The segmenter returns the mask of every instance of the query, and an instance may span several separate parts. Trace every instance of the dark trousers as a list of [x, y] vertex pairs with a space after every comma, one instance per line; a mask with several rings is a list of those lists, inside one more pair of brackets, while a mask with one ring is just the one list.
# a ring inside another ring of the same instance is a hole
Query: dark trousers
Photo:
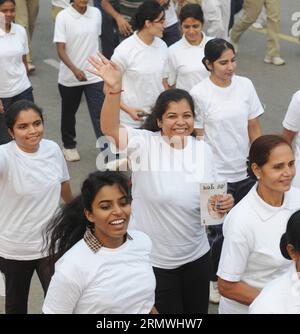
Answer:
[[29, 296], [30, 284], [34, 271], [36, 271], [42, 286], [45, 296], [54, 270], [49, 265], [48, 258], [44, 258], [35, 260], [23, 261], [15, 260], [11, 260], [0, 257], [0, 271], [5, 275], [5, 290], [6, 294], [5, 305], [5, 310], [6, 314], [27, 314], [28, 294]]
[[[216, 275], [218, 268], [224, 238], [222, 230], [223, 224], [218, 225], [209, 226], [208, 231], [208, 236], [209, 242], [211, 246], [211, 250], [212, 272], [211, 281], [217, 281], [217, 275]], [[253, 186], [255, 184], [255, 180], [248, 178], [247, 179], [237, 182], [232, 183], [228, 183], [228, 192], [234, 197], [235, 205], [244, 197], [246, 196], [249, 191]]]
[[2, 103], [4, 108], [4, 113], [0, 113], [0, 145], [3, 144], [7, 143], [12, 140], [10, 136], [9, 137], [8, 131], [5, 120], [5, 112], [7, 112], [10, 106], [15, 102], [21, 100], [28, 100], [34, 102], [33, 94], [32, 91], [32, 87], [30, 87], [23, 92], [13, 97], [7, 98], [1, 98]]
[[84, 93], [87, 103], [90, 116], [96, 137], [99, 138], [102, 134], [100, 127], [100, 114], [102, 106], [104, 99], [103, 86], [103, 82], [99, 82], [80, 86], [71, 87], [67, 87], [60, 84], [58, 86], [62, 101], [61, 110], [61, 132], [63, 144], [66, 149], [72, 149], [76, 147], [76, 120], [75, 116], [79, 106], [83, 93]]
[[94, 0], [94, 6], [98, 8], [101, 11], [102, 15], [102, 23], [101, 42], [101, 46], [103, 55], [107, 58], [110, 59], [113, 53], [115, 48], [118, 46], [119, 42], [119, 33], [117, 24], [115, 20], [108, 14], [104, 10], [101, 5], [101, 0]]
[[178, 22], [164, 29], [163, 37], [162, 38], [168, 46], [172, 45], [173, 44], [181, 39], [181, 34], [179, 26], [179, 24]]
[[199, 313], [206, 314], [208, 311], [209, 293], [210, 268], [210, 256], [209, 252], [197, 260], [186, 264], [174, 269], [163, 269], [155, 267], [153, 268], [156, 279], [155, 302], [155, 306], [160, 314], [194, 314]]

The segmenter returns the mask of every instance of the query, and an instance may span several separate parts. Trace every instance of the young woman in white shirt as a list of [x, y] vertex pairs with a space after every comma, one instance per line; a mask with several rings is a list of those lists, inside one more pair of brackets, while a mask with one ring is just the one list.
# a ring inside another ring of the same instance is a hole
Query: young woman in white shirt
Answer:
[[72, 196], [70, 189], [68, 171], [64, 157], [58, 145], [54, 142], [43, 138], [44, 127], [41, 109], [30, 101], [22, 100], [16, 102], [12, 105], [6, 115], [7, 126], [13, 139], [11, 142], [0, 146], [0, 271], [4, 273], [6, 284], [5, 312], [9, 314], [27, 314], [27, 304], [32, 274], [36, 271], [45, 293], [50, 280], [46, 261], [47, 254], [42, 251], [43, 238], [42, 231], [54, 214], [59, 204], [61, 198], [66, 202], [71, 200]]
[[300, 90], [293, 95], [284, 119], [282, 123], [283, 129], [282, 135], [292, 144], [293, 143], [296, 161], [296, 177], [294, 178], [293, 185], [300, 188]]
[[56, 216], [47, 228], [47, 236], [50, 258], [55, 264], [55, 272], [50, 284], [43, 307], [43, 312], [50, 314], [145, 314], [154, 312], [155, 279], [150, 260], [151, 242], [148, 236], [141, 232], [134, 230], [127, 231], [131, 210], [128, 180], [122, 173], [109, 171], [103, 172], [98, 171], [89, 175], [82, 185], [81, 195], [65, 206]]
[[285, 233], [282, 235], [280, 243], [280, 248], [282, 256], [289, 260], [293, 260], [289, 269], [281, 276], [267, 284], [258, 296], [250, 306], [249, 311], [250, 314], [300, 314], [300, 211], [298, 210], [289, 218]]
[[167, 81], [169, 86], [183, 89], [190, 91], [194, 86], [205, 78], [209, 76], [209, 74], [202, 62], [204, 55], [204, 48], [207, 42], [212, 38], [205, 35], [202, 30], [204, 23], [203, 11], [200, 5], [196, 4], [187, 4], [180, 10], [179, 18], [183, 35], [181, 40], [170, 46], [168, 50], [168, 77]]
[[288, 219], [299, 207], [300, 190], [291, 186], [295, 171], [295, 163], [294, 156], [291, 146], [283, 137], [275, 135], [265, 135], [258, 138], [252, 143], [249, 154], [248, 169], [249, 175], [258, 181], [246, 196], [233, 208], [225, 219], [224, 226], [224, 241], [217, 275], [219, 276], [219, 289], [222, 296], [220, 302], [219, 313], [248, 313], [248, 307], [259, 294], [268, 282], [280, 276], [290, 265], [290, 261], [282, 257], [278, 246], [282, 235], [285, 230]]
[[[246, 162], [250, 145], [261, 134], [261, 130], [258, 118], [264, 111], [251, 80], [245, 77], [235, 75], [236, 65], [235, 51], [233, 45], [223, 39], [216, 38], [207, 42], [204, 53], [203, 63], [211, 75], [192, 88], [191, 94], [195, 101], [197, 134], [204, 135], [204, 140], [212, 147], [218, 175], [228, 182], [228, 191], [233, 195], [236, 204], [246, 195], [255, 182], [247, 176]], [[217, 282], [216, 273], [223, 240], [222, 231], [222, 225], [211, 226], [209, 236], [212, 246], [213, 270], [212, 282]]]
[[58, 55], [61, 60], [58, 78], [58, 86], [61, 99], [61, 133], [63, 145], [63, 150], [66, 160], [71, 161], [76, 161], [81, 159], [77, 149], [76, 134], [76, 115], [84, 92], [95, 135], [97, 139], [102, 136], [99, 119], [99, 109], [101, 109], [104, 98], [103, 89], [103, 81], [98, 77], [94, 76], [86, 71], [86, 67], [88, 66], [87, 59], [90, 54], [94, 54], [99, 51], [99, 37], [101, 34], [101, 29], [102, 19], [100, 11], [96, 8], [88, 5], [88, 1], [76, 0], [70, 0], [71, 5], [60, 12], [57, 16], [55, 21], [54, 40], [56, 44]]
[[115, 50], [111, 60], [121, 68], [123, 75], [122, 87], [124, 91], [122, 95], [120, 119], [122, 124], [137, 128], [141, 126], [146, 115], [150, 113], [152, 107], [157, 97], [164, 89], [163, 80], [166, 76], [167, 58], [167, 46], [161, 39], [164, 30], [165, 14], [164, 8], [159, 5], [157, 1], [145, 1], [138, 9], [136, 13], [132, 18], [132, 25], [135, 31], [133, 35], [125, 39]]
[[16, 15], [16, 6], [14, 0], [0, 0], [0, 12], [5, 18], [5, 26], [0, 28], [0, 76], [1, 80], [0, 91], [0, 100], [2, 103], [4, 109], [4, 113], [0, 113], [0, 144], [4, 144], [10, 141], [4, 117], [11, 104], [19, 100], [25, 99], [33, 101], [32, 87], [27, 74], [28, 70], [27, 66], [26, 55], [29, 51], [27, 37], [25, 29], [21, 25], [13, 23]]
[[[122, 90], [122, 71], [118, 66], [100, 55], [89, 59], [94, 68], [92, 72], [101, 76], [107, 85], [107, 92], [101, 115], [102, 129], [104, 133], [115, 145], [120, 150], [127, 151], [132, 170], [132, 181], [133, 211], [131, 224], [140, 230], [149, 235], [153, 243], [151, 259], [157, 281], [155, 305], [159, 313], [208, 313], [208, 302], [210, 269], [209, 246], [204, 226], [200, 225], [200, 183], [216, 179], [215, 171], [210, 148], [205, 142], [197, 140], [192, 134], [194, 130], [194, 108], [193, 101], [188, 92], [178, 89], [172, 89], [162, 92], [157, 99], [151, 115], [147, 119], [143, 130], [122, 126], [119, 119], [120, 97]], [[233, 197], [227, 194], [220, 202], [220, 213], [225, 213], [233, 206]]]

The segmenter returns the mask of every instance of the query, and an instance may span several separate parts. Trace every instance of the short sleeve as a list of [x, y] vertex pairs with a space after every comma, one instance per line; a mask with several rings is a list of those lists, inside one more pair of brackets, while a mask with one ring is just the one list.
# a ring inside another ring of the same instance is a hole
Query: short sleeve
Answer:
[[176, 84], [177, 75], [175, 65], [175, 61], [173, 53], [173, 49], [170, 49], [169, 47], [168, 52], [167, 70], [168, 85], [172, 86]]
[[197, 129], [203, 129], [204, 127], [204, 123], [203, 119], [204, 113], [204, 107], [200, 100], [197, 96], [198, 95], [197, 92], [198, 88], [196, 85], [195, 88], [194, 86], [190, 92], [191, 97], [192, 96], [194, 102], [195, 112], [195, 116], [194, 127]]
[[264, 110], [261, 102], [258, 96], [254, 86], [252, 82], [249, 79], [249, 88], [250, 92], [249, 97], [249, 109], [248, 120], [254, 119], [264, 113]]
[[295, 132], [299, 132], [300, 130], [300, 91], [298, 91], [298, 92], [294, 94], [290, 103], [286, 114], [282, 124], [285, 129]]
[[68, 170], [67, 164], [62, 152], [60, 148], [58, 146], [58, 152], [60, 160], [61, 167], [62, 171], [62, 175], [61, 182], [62, 183], [66, 181], [70, 180], [70, 176]]
[[80, 297], [82, 293], [82, 289], [80, 285], [72, 279], [66, 276], [61, 272], [56, 270], [54, 275], [51, 280], [44, 303], [42, 309], [44, 314], [72, 314]]
[[25, 30], [22, 26], [21, 28], [22, 28], [21, 32], [22, 36], [22, 41], [23, 51], [23, 55], [25, 55], [29, 53], [28, 38]]
[[66, 29], [66, 24], [64, 18], [65, 15], [64, 10], [58, 14], [55, 21], [54, 36], [53, 42], [55, 43], [59, 42], [61, 43], [65, 43], [67, 42]]
[[163, 64], [163, 79], [167, 78], [168, 76], [168, 58], [167, 49], [165, 55], [165, 56]]
[[97, 23], [97, 27], [98, 35], [100, 36], [102, 32], [102, 14], [100, 10], [97, 10], [97, 16], [96, 14]]
[[115, 48], [114, 52], [111, 58], [112, 61], [118, 65], [121, 69], [122, 73], [124, 73], [128, 67], [128, 57], [129, 55], [125, 52], [124, 48], [124, 44], [121, 43], [117, 48]]
[[228, 281], [235, 282], [239, 282], [246, 268], [248, 259], [250, 253], [250, 249], [248, 237], [249, 232], [241, 222], [243, 218], [243, 214], [241, 212], [240, 207], [236, 207], [237, 210], [233, 209], [228, 215], [225, 219], [223, 227], [224, 240], [217, 275], [221, 278]]

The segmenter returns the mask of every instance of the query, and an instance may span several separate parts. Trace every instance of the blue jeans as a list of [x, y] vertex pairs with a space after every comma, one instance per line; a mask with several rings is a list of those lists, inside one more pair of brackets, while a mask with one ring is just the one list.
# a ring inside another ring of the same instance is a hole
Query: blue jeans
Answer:
[[173, 44], [181, 39], [181, 34], [179, 26], [179, 24], [178, 22], [166, 28], [164, 31], [162, 39], [164, 40], [168, 47], [169, 46]]
[[0, 98], [2, 102], [4, 109], [4, 114], [0, 113], [0, 144], [4, 144], [9, 142], [11, 139], [8, 133], [8, 132], [5, 120], [5, 112], [7, 112], [10, 106], [15, 102], [21, 100], [28, 100], [34, 102], [34, 99], [32, 91], [33, 91], [32, 87], [30, 87], [18, 95], [8, 98]]
[[72, 149], [76, 147], [76, 130], [75, 128], [76, 124], [76, 120], [75, 116], [79, 106], [82, 97], [82, 93], [84, 93], [87, 103], [90, 116], [96, 137], [99, 138], [102, 134], [100, 126], [100, 116], [102, 105], [104, 100], [103, 85], [103, 81], [95, 83], [80, 86], [70, 87], [64, 86], [60, 84], [58, 86], [62, 101], [61, 108], [61, 132], [63, 144], [66, 149]]

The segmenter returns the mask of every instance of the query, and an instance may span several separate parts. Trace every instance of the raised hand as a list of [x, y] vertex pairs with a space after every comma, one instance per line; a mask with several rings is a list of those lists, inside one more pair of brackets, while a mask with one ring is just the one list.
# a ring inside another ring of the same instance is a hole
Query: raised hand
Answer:
[[117, 90], [121, 89], [122, 83], [122, 73], [119, 67], [111, 61], [106, 58], [100, 53], [99, 53], [95, 56], [91, 56], [87, 59], [92, 66], [93, 67], [86, 70], [102, 78], [107, 86], [112, 89]]

